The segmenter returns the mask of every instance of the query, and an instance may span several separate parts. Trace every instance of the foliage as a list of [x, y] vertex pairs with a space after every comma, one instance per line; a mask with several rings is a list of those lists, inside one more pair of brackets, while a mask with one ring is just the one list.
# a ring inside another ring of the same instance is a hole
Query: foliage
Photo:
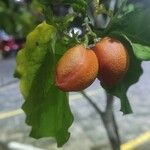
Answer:
[[[119, 84], [112, 88], [102, 86], [111, 94], [118, 97], [121, 101], [121, 111], [125, 114], [131, 113], [132, 111], [129, 101], [126, 94], [129, 87], [138, 81], [142, 73], [141, 62], [144, 60], [150, 60], [150, 28], [149, 24], [150, 22], [149, 9], [143, 9], [143, 6], [141, 7], [134, 4], [133, 9], [127, 9], [129, 4], [126, 5], [127, 0], [120, 0], [119, 6], [110, 16], [110, 12], [105, 9], [105, 3], [96, 3], [98, 1], [82, 0], [35, 0], [36, 4], [38, 4], [39, 8], [43, 10], [46, 22], [39, 25], [27, 36], [27, 41], [24, 49], [19, 52], [17, 58], [17, 65], [15, 74], [20, 80], [20, 88], [25, 100], [23, 108], [27, 116], [26, 123], [32, 127], [31, 136], [38, 138], [50, 136], [55, 138], [57, 140], [58, 146], [62, 146], [69, 138], [68, 129], [72, 123], [73, 119], [69, 105], [68, 94], [63, 92], [56, 88], [54, 84], [55, 66], [60, 57], [69, 47], [73, 46], [77, 43], [89, 44], [101, 37], [110, 36], [114, 37], [121, 41], [127, 48], [130, 56], [130, 64], [129, 69], [123, 80]], [[105, 13], [111, 17], [108, 25], [106, 29], [98, 29], [89, 21], [91, 20], [89, 14], [94, 13], [88, 8], [94, 3], [98, 7], [94, 10], [101, 14], [95, 14], [98, 15]], [[82, 17], [82, 28], [84, 28], [83, 36], [78, 36], [74, 32], [72, 37], [69, 36], [68, 29], [77, 17]], [[62, 5], [73, 9], [69, 14], [69, 10], [62, 16], [57, 16], [53, 9], [54, 6]], [[101, 4], [103, 4], [102, 11], [98, 11], [96, 10], [101, 10]]]
[[[114, 88], [108, 90], [111, 94], [115, 95], [120, 98], [121, 102], [121, 110], [125, 113], [123, 114], [131, 113], [132, 111], [128, 101], [128, 99], [126, 95], [127, 90], [132, 84], [137, 82], [142, 73], [141, 64], [141, 60], [150, 60], [150, 38], [149, 17], [150, 19], [149, 14], [150, 13], [149, 9], [145, 9], [143, 10], [140, 9], [133, 11], [121, 17], [114, 17], [104, 32], [104, 36], [108, 34], [114, 36], [120, 40], [127, 40], [124, 42], [130, 53], [130, 67], [128, 72], [122, 82]], [[145, 27], [143, 29], [143, 24], [144, 24]]]
[[72, 114], [71, 114], [68, 102], [68, 94], [62, 92], [57, 88], [55, 86], [53, 81], [54, 79], [54, 67], [57, 60], [56, 53], [57, 55], [57, 47], [55, 50], [54, 44], [56, 37], [56, 30], [53, 26], [49, 25], [44, 22], [36, 27], [27, 37], [27, 41], [24, 49], [20, 51], [17, 57], [17, 66], [15, 76], [20, 78], [20, 87], [23, 95], [26, 100], [22, 108], [25, 112], [27, 116], [26, 121], [28, 125], [32, 125], [32, 130], [30, 135], [33, 137], [38, 138], [50, 136], [55, 137], [59, 146], [65, 143], [68, 139], [70, 135], [67, 131], [73, 120]]
[[[18, 38], [22, 37], [24, 38], [28, 33], [32, 31], [35, 26], [41, 21], [38, 10], [33, 10], [32, 7], [28, 6], [27, 4], [20, 4], [14, 1], [9, 2], [8, 0], [2, 0], [4, 1], [0, 1], [0, 20], [2, 20], [0, 23], [0, 29], [2, 29], [6, 32]], [[38, 15], [38, 16], [35, 15], [39, 14]]]

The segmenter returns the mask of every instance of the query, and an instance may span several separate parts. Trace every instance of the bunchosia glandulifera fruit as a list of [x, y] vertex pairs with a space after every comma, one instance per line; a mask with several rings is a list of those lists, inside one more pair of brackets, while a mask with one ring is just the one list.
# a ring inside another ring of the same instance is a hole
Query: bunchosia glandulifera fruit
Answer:
[[104, 37], [106, 38], [102, 38], [99, 42], [98, 41], [95, 45], [92, 49], [93, 49], [98, 59], [99, 65], [98, 79], [102, 82], [101, 83], [109, 87], [115, 86], [118, 83], [122, 80], [128, 69], [129, 65], [129, 57], [128, 52], [126, 48], [119, 40], [109, 37]]
[[60, 89], [67, 92], [70, 91], [79, 91], [84, 89], [91, 85], [93, 83], [97, 76], [98, 70], [98, 61], [95, 53], [91, 50], [86, 48], [82, 45], [81, 44], [73, 47], [66, 51], [66, 52], [60, 59], [57, 64], [56, 68], [55, 85]]

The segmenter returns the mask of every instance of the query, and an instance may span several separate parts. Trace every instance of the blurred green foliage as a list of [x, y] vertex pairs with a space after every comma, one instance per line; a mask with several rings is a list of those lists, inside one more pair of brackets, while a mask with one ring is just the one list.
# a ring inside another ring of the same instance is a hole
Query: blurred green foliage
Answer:
[[35, 0], [32, 1], [32, 5], [31, 2], [26, 2], [11, 0], [0, 0], [0, 30], [3, 30], [9, 34], [10, 34], [18, 38], [22, 37], [26, 37], [27, 34], [33, 30], [33, 28], [43, 20], [40, 6], [39, 6]]

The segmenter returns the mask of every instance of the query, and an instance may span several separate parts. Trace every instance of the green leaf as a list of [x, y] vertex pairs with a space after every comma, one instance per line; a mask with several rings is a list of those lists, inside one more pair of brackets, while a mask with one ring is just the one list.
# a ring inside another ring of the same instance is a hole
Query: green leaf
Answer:
[[129, 68], [126, 74], [120, 83], [116, 85], [116, 86], [112, 88], [104, 87], [109, 93], [113, 95], [118, 97], [121, 101], [121, 111], [125, 114], [133, 113], [128, 99], [126, 93], [127, 95], [127, 91], [132, 84], [136, 83], [139, 79], [143, 72], [141, 66], [141, 61], [136, 58], [133, 52], [133, 49], [131, 41], [124, 35], [118, 32], [113, 32], [108, 35], [117, 39], [123, 43], [128, 50], [130, 62], [129, 63]]
[[15, 75], [16, 77], [20, 78], [20, 88], [25, 100], [25, 101], [22, 107], [27, 116], [26, 121], [28, 125], [32, 126], [32, 130], [30, 135], [35, 138], [52, 137], [56, 138], [58, 146], [62, 146], [69, 139], [70, 135], [68, 129], [73, 121], [73, 117], [69, 105], [68, 99], [68, 95], [57, 88], [54, 84], [55, 65], [58, 57], [60, 57], [61, 53], [59, 48], [58, 50], [56, 45], [55, 47], [56, 37], [57, 31], [53, 26], [49, 25], [44, 22], [36, 27], [27, 37], [27, 41], [24, 49], [19, 52], [17, 56], [17, 65]]
[[141, 45], [142, 44], [134, 43], [133, 42], [132, 46], [135, 54], [138, 59], [147, 61], [150, 60], [150, 47]]
[[133, 11], [121, 17], [115, 17], [110, 23], [105, 32], [105, 34], [108, 34], [114, 31], [116, 31], [120, 32], [128, 37], [132, 42], [141, 44], [145, 46], [150, 46], [150, 13], [150, 9], [148, 8], [141, 10], [141, 9]]

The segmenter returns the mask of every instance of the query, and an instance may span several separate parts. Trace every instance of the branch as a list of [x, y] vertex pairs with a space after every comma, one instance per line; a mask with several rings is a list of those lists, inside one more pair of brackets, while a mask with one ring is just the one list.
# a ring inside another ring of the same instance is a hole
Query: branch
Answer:
[[80, 92], [88, 101], [95, 109], [98, 113], [99, 115], [100, 113], [100, 117], [103, 113], [101, 110], [92, 100], [84, 91], [80, 91]]
[[114, 114], [113, 109], [113, 100], [114, 102], [113, 96], [106, 92], [107, 102], [105, 111], [103, 116], [102, 117], [104, 124], [105, 127], [107, 131], [108, 136], [110, 140], [110, 142], [112, 146], [113, 150], [120, 150], [120, 139], [118, 131], [118, 129]]
[[113, 104], [113, 96], [106, 92], [107, 100], [106, 106], [105, 113], [109, 113], [109, 115], [112, 111], [113, 107], [112, 108]]
[[119, 136], [117, 124], [115, 118], [113, 111], [113, 96], [109, 94], [106, 91], [107, 101], [106, 107], [104, 112], [101, 111], [101, 110], [92, 100], [84, 91], [79, 92], [83, 95], [94, 108], [101, 117], [108, 135], [111, 145], [113, 150], [120, 150], [120, 138]]

